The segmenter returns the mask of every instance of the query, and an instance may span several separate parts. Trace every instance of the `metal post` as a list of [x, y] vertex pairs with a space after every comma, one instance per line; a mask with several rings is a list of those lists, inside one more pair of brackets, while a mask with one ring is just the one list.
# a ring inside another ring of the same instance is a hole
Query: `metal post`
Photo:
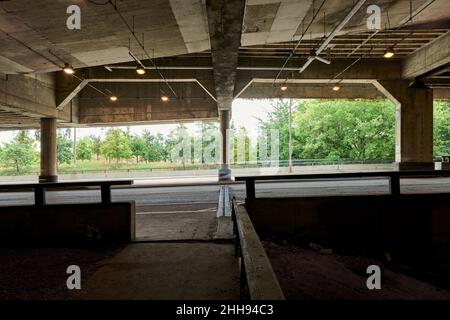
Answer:
[[111, 185], [107, 184], [103, 184], [102, 186], [101, 184], [101, 202], [105, 204], [106, 203], [111, 203]]
[[247, 179], [246, 182], [246, 198], [249, 199], [255, 199], [256, 195], [255, 194], [255, 181], [251, 179]]
[[395, 173], [394, 173], [390, 175], [390, 191], [391, 195], [400, 195], [400, 178], [399, 174]]
[[45, 193], [45, 189], [42, 187], [36, 186], [34, 189], [35, 205], [42, 205], [46, 204]]

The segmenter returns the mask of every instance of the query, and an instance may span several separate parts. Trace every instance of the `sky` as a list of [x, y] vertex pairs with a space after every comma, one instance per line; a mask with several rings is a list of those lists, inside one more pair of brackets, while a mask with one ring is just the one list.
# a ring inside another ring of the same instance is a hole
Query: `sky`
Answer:
[[[257, 131], [258, 118], [265, 119], [268, 111], [270, 111], [275, 100], [257, 100], [237, 99], [233, 102], [232, 109], [232, 121], [236, 127], [245, 126], [250, 134]], [[178, 125], [175, 123], [173, 124], [166, 124], [144, 125], [130, 126], [131, 132], [135, 134], [141, 134], [145, 129], [155, 134], [160, 133], [167, 135]], [[77, 139], [94, 134], [104, 137], [107, 129], [99, 127], [93, 127], [91, 128], [77, 128]], [[17, 131], [0, 131], [0, 145], [8, 142], [16, 135]], [[195, 123], [185, 123], [191, 133], [192, 133], [196, 130]], [[34, 134], [34, 130], [30, 133]]]

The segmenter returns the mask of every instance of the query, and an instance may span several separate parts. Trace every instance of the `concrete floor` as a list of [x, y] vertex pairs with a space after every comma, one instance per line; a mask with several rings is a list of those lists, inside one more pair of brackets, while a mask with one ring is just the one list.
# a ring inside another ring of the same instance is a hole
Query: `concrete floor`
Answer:
[[[83, 279], [82, 290], [69, 296], [73, 299], [239, 299], [239, 272], [238, 261], [234, 256], [234, 247], [231, 241], [232, 235], [231, 221], [229, 217], [217, 217], [219, 194], [219, 186], [199, 187], [193, 193], [192, 188], [153, 188], [119, 189], [113, 191], [113, 201], [135, 200], [137, 205], [136, 225], [137, 235], [136, 243], [126, 246], [110, 257], [110, 249], [101, 252], [98, 262]], [[79, 191], [48, 192], [47, 199], [49, 203], [71, 203], [75, 199], [79, 202], [99, 202], [99, 192], [94, 190], [77, 190]], [[19, 269], [10, 267], [9, 271], [10, 277], [3, 285], [9, 289], [6, 296], [21, 299], [30, 297], [20, 279], [24, 275]], [[65, 278], [54, 279], [53, 273], [48, 275], [46, 282], [53, 284], [44, 290], [32, 295], [32, 299], [66, 299], [67, 291], [52, 288], [56, 282], [59, 288], [65, 283]], [[0, 205], [8, 205], [20, 203], [33, 203], [32, 193], [0, 193]], [[64, 251], [73, 264], [82, 265], [83, 254], [75, 253], [70, 247]], [[21, 256], [17, 256], [18, 264], [25, 267], [37, 260], [35, 255], [31, 258], [26, 252]], [[46, 268], [59, 270], [62, 261], [51, 256]], [[20, 276], [14, 276], [15, 272], [20, 272]]]
[[238, 260], [233, 256], [234, 248], [232, 244], [207, 243], [139, 243], [128, 246], [111, 259], [82, 285], [82, 290], [71, 295], [70, 299], [188, 299], [239, 299], [239, 273]]
[[[83, 283], [83, 290], [70, 298], [76, 299], [221, 299], [237, 299], [239, 293], [237, 260], [233, 256], [233, 247], [231, 242], [218, 242], [213, 239], [230, 239], [231, 224], [216, 217], [219, 195], [219, 186], [215, 185], [193, 187], [127, 188], [112, 190], [113, 201], [135, 200], [137, 207], [137, 237], [140, 242], [127, 246], [110, 258], [100, 259], [98, 265]], [[382, 194], [388, 192], [388, 183], [385, 179], [357, 180], [272, 183], [257, 183], [257, 196], [297, 196], [359, 194]], [[433, 179], [402, 179], [402, 193], [450, 192], [450, 179], [444, 178]], [[47, 192], [48, 203], [59, 203], [84, 202], [99, 202], [101, 193], [97, 190]], [[33, 195], [29, 192], [0, 193], [0, 205], [25, 204], [33, 204]], [[241, 184], [230, 185], [230, 194], [241, 200], [245, 197], [245, 187]], [[21, 265], [33, 264], [33, 260], [25, 253]], [[76, 264], [78, 259], [75, 255], [71, 264]], [[67, 254], [71, 257], [71, 250], [67, 249]]]
[[161, 211], [157, 210], [161, 207], [159, 206], [154, 207], [150, 206], [139, 207], [139, 211], [136, 218], [136, 241], [151, 240], [155, 241], [162, 240], [209, 240], [213, 239], [216, 228], [217, 220], [216, 216], [217, 206], [210, 207], [213, 204], [194, 205], [186, 204], [183, 210], [179, 210], [175, 207], [168, 206]]

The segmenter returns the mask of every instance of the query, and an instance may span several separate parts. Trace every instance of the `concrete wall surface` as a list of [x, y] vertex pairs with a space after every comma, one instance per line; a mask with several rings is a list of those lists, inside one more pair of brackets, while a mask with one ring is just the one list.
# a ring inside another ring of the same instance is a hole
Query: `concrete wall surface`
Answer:
[[50, 245], [55, 246], [71, 244], [89, 244], [94, 242], [111, 243], [127, 243], [135, 238], [135, 204], [133, 200], [129, 202], [117, 202], [106, 204], [95, 203], [75, 204], [59, 204], [0, 207], [0, 246], [6, 247], [23, 246], [32, 247], [36, 245]]
[[388, 253], [397, 259], [408, 260], [424, 259], [449, 260], [448, 254], [450, 247], [450, 194], [413, 194], [396, 196], [387, 195], [365, 196], [306, 197], [302, 198], [259, 198], [252, 200], [247, 199], [246, 206], [255, 228], [260, 235], [278, 235], [292, 237], [302, 241], [313, 242], [325, 247], [346, 250], [352, 250], [382, 254]]

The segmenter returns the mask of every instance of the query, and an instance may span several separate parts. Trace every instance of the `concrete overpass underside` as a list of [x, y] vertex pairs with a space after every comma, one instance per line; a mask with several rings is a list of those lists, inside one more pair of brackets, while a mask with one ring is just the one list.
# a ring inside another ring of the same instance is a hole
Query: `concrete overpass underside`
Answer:
[[[358, 0], [230, 0], [138, 0], [94, 2], [80, 1], [80, 29], [70, 30], [66, 24], [71, 15], [66, 12], [72, 1], [37, 1], [13, 0], [1, 2], [0, 12], [0, 129], [38, 128], [43, 118], [52, 118], [56, 125], [44, 126], [53, 129], [59, 126], [89, 126], [177, 122], [197, 120], [219, 120], [224, 143], [222, 150], [222, 178], [229, 178], [229, 158], [226, 146], [226, 131], [230, 122], [232, 101], [237, 98], [388, 98], [397, 105], [397, 160], [400, 168], [430, 167], [432, 160], [432, 99], [448, 99], [450, 95], [450, 6], [447, 0]], [[374, 29], [367, 24], [373, 16], [373, 4], [379, 7], [379, 25]], [[62, 71], [66, 65], [75, 71], [72, 75]], [[394, 57], [384, 58], [385, 51], [393, 51]], [[145, 74], [137, 75], [137, 67], [143, 68]], [[117, 101], [110, 101], [111, 96], [117, 97]]]
[[[219, 120], [222, 139], [219, 180], [231, 179], [228, 133], [233, 100], [269, 98], [387, 98], [396, 105], [396, 165], [400, 170], [433, 168], [433, 99], [450, 99], [450, 2], [445, 0], [81, 0], [2, 0], [0, 4], [0, 130], [41, 128], [41, 166], [39, 182], [57, 182], [56, 128], [163, 123], [200, 120]], [[23, 192], [24, 185], [9, 185], [2, 197], [0, 233], [7, 243], [39, 247], [15, 250], [8, 247], [1, 250], [0, 283], [2, 297], [97, 299], [233, 299], [244, 298], [272, 300], [284, 298], [274, 271], [259, 238], [258, 219], [263, 227], [300, 232], [311, 242], [327, 245], [317, 252], [317, 257], [332, 257], [321, 250], [349, 243], [364, 251], [374, 245], [376, 255], [403, 268], [403, 259], [438, 265], [448, 287], [450, 230], [448, 192], [448, 178], [425, 181], [424, 176], [449, 176], [445, 171], [394, 172], [382, 177], [361, 173], [361, 179], [325, 181], [319, 176], [318, 181], [260, 183], [256, 197], [254, 182], [245, 184], [246, 204], [227, 201], [230, 193], [243, 202], [244, 186], [231, 181], [229, 191], [222, 181], [169, 188], [129, 187], [110, 190], [113, 184], [127, 184], [133, 181], [95, 181], [76, 183], [81, 189], [73, 192], [74, 184], [32, 184], [33, 194]], [[418, 286], [412, 281], [413, 287], [403, 287], [400, 297], [430, 299], [450, 296], [428, 286]], [[64, 268], [75, 263], [82, 267], [84, 291], [68, 292]], [[62, 245], [64, 239], [88, 239], [86, 248], [43, 248], [40, 239]], [[80, 6], [80, 28], [69, 29], [67, 23], [78, 19], [66, 10], [73, 4]], [[99, 249], [91, 244], [107, 239], [126, 243], [122, 247]], [[366, 267], [360, 269], [358, 260], [347, 272], [359, 285]], [[380, 9], [380, 26], [370, 30], [367, 22]], [[309, 276], [327, 265], [321, 262], [298, 274]], [[313, 288], [336, 288], [316, 281], [330, 277], [318, 275], [311, 283]], [[256, 296], [246, 295], [245, 290], [256, 284]], [[271, 246], [267, 252], [284, 253], [284, 248]], [[401, 272], [387, 275], [397, 284]], [[283, 261], [282, 268], [301, 269]], [[400, 175], [421, 175], [409, 180]], [[298, 278], [284, 277], [289, 284]], [[344, 288], [352, 288], [343, 278]], [[296, 261], [308, 261], [297, 255]], [[285, 248], [296, 254], [290, 245]], [[331, 271], [338, 270], [333, 262]]]

